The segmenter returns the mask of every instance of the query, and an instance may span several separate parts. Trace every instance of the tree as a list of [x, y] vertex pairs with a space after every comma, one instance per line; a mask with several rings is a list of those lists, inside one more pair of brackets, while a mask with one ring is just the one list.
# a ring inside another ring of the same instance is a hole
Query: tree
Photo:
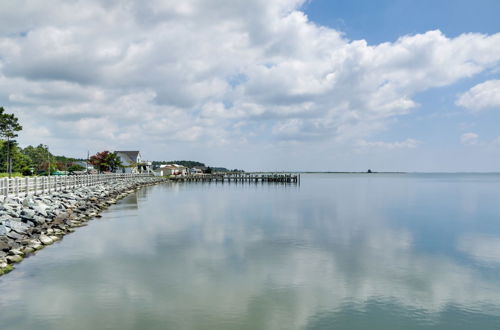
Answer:
[[75, 172], [84, 171], [86, 168], [78, 164], [73, 164], [69, 166], [67, 170], [71, 173]]
[[99, 152], [94, 155], [90, 157], [90, 163], [98, 168], [99, 172], [108, 171], [115, 172], [119, 167], [123, 166], [120, 157], [118, 157], [116, 153], [114, 153], [107, 151], [102, 151], [104, 152]]
[[15, 140], [8, 143], [7, 141], [0, 141], [0, 155], [5, 155], [10, 154], [10, 159], [7, 157], [2, 157], [0, 160], [0, 171], [4, 171], [8, 172], [10, 166], [11, 174], [14, 172], [20, 173], [24, 175], [31, 175], [33, 170], [32, 166], [32, 162], [30, 158], [22, 152], [21, 148], [19, 148]]
[[6, 139], [7, 143], [7, 172], [9, 173], [9, 177], [11, 177], [12, 170], [11, 147], [12, 147], [11, 142], [14, 138], [18, 136], [17, 132], [22, 130], [22, 126], [18, 122], [18, 118], [13, 114], [5, 113], [4, 107], [0, 107], [0, 138]]
[[47, 170], [48, 166], [48, 162], [53, 156], [48, 150], [47, 146], [43, 145], [44, 144], [40, 144], [36, 147], [30, 146], [25, 147], [22, 152], [31, 159], [35, 172], [37, 173], [43, 170]]

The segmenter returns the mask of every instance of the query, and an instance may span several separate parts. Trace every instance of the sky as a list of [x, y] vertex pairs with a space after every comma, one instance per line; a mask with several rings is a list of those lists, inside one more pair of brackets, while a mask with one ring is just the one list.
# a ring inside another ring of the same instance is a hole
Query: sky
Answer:
[[5, 0], [0, 2], [0, 105], [18, 117], [24, 128], [18, 139], [20, 146], [46, 144], [54, 154], [84, 158], [87, 154], [105, 150], [140, 150], [144, 160], [198, 160], [210, 165], [249, 170], [373, 171], [500, 171], [500, 19], [500, 2], [495, 0], [381, 0], [377, 1], [345, 0], [153, 0], [148, 2], [132, 0], [53, 0]]

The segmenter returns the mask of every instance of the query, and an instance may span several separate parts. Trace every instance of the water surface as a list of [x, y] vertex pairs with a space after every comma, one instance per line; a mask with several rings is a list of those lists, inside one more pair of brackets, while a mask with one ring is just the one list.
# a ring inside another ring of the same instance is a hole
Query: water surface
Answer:
[[88, 225], [19, 264], [13, 272], [0, 278], [0, 328], [8, 329], [499, 329], [500, 322], [500, 176], [493, 174], [376, 174], [368, 175], [312, 174], [302, 176], [301, 185], [253, 184], [166, 184], [147, 188], [127, 197]]

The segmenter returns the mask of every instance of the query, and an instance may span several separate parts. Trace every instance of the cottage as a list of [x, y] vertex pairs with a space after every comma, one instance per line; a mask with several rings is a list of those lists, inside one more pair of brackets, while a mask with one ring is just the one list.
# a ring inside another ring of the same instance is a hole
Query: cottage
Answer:
[[117, 171], [121, 171], [123, 173], [151, 173], [151, 162], [143, 161], [139, 151], [114, 151], [120, 159], [122, 163], [122, 167]]
[[159, 167], [159, 168], [155, 170], [155, 174], [161, 176], [168, 176], [172, 175], [179, 176], [177, 175], [184, 176], [188, 174], [188, 169], [184, 166], [176, 164], [164, 164]]

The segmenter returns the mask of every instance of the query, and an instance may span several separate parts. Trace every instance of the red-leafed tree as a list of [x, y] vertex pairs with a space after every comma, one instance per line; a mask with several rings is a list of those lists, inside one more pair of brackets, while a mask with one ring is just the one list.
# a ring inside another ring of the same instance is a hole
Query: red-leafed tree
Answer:
[[115, 172], [119, 167], [123, 166], [120, 157], [118, 157], [116, 153], [114, 153], [107, 151], [102, 151], [104, 152], [99, 152], [92, 156], [91, 156], [89, 160], [92, 165], [96, 166], [100, 173], [101, 172], [108, 171]]

